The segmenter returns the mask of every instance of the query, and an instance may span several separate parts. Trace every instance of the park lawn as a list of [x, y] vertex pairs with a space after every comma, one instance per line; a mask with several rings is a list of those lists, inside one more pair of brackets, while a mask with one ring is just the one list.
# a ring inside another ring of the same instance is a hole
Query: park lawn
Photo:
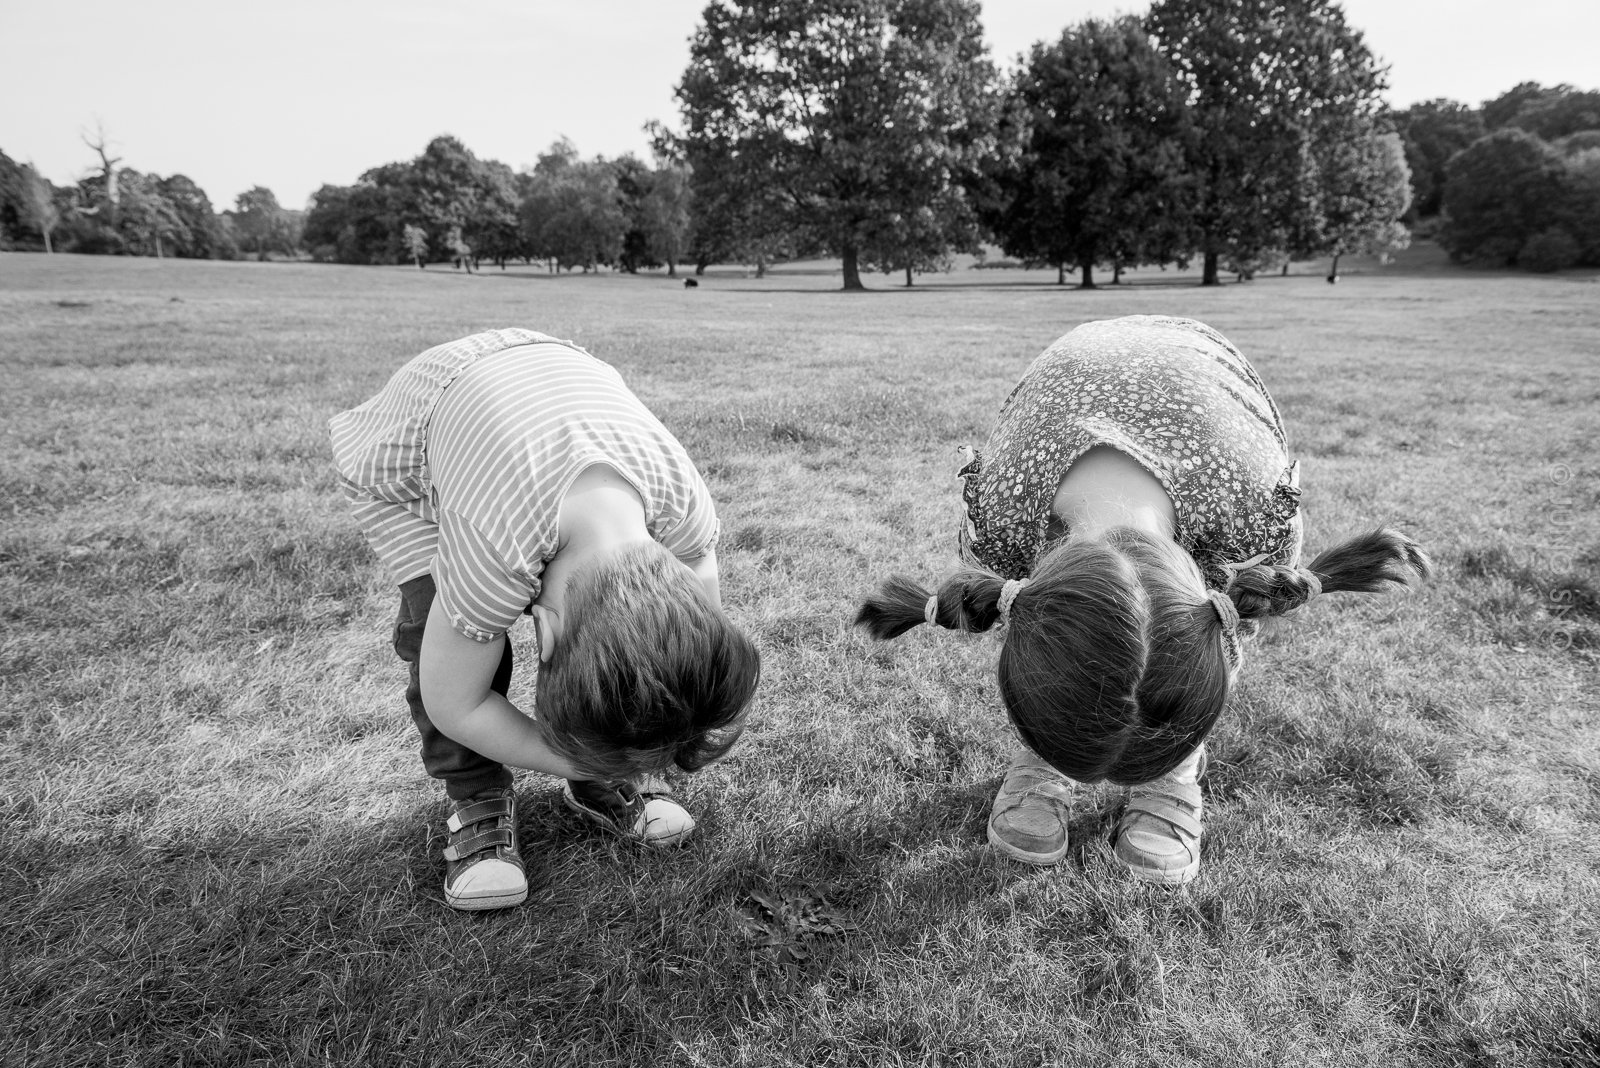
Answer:
[[[831, 274], [711, 272], [693, 292], [669, 279], [0, 254], [0, 356], [9, 388], [0, 487], [0, 1063], [24, 1065], [944, 1065], [1589, 1064], [1600, 1062], [1600, 510], [1600, 287], [1594, 274], [1547, 277], [1424, 270], [1271, 278], [1206, 290], [1146, 271], [1135, 285], [1085, 292], [1052, 286], [1053, 272], [968, 271], [846, 296]], [[542, 776], [518, 777], [532, 892], [526, 906], [488, 915], [457, 915], [441, 903], [443, 793], [422, 774], [388, 634], [397, 600], [343, 509], [328, 463], [324, 424], [425, 346], [504, 324], [571, 337], [616, 366], [697, 457], [720, 504], [724, 599], [761, 647], [765, 678], [748, 734], [728, 760], [681, 784], [702, 831], [682, 852], [646, 855], [583, 829]], [[954, 446], [980, 440], [1025, 362], [1077, 322], [1131, 313], [1191, 315], [1219, 328], [1251, 358], [1280, 402], [1303, 473], [1309, 550], [1382, 522], [1413, 533], [1439, 564], [1436, 580], [1412, 595], [1327, 598], [1264, 633], [1212, 743], [1203, 874], [1182, 891], [1143, 887], [1119, 872], [1106, 843], [1120, 800], [1107, 786], [1084, 790], [1066, 863], [1038, 871], [993, 856], [983, 827], [1012, 739], [993, 684], [994, 637], [936, 633], [873, 644], [848, 625], [861, 594], [894, 569], [931, 581], [952, 564], [959, 501]]]

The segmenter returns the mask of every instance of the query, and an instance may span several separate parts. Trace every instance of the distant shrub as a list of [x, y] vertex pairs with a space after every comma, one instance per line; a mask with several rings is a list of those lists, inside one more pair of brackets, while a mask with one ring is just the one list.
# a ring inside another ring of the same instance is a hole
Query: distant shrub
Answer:
[[1473, 267], [1496, 269], [1508, 267], [1515, 261], [1523, 243], [1516, 238], [1509, 236], [1496, 236], [1483, 241], [1470, 254], [1460, 255], [1452, 253], [1453, 257]]
[[1566, 230], [1559, 227], [1551, 227], [1533, 236], [1524, 244], [1517, 257], [1518, 265], [1527, 270], [1540, 273], [1551, 273], [1570, 268], [1580, 262], [1580, 245]]

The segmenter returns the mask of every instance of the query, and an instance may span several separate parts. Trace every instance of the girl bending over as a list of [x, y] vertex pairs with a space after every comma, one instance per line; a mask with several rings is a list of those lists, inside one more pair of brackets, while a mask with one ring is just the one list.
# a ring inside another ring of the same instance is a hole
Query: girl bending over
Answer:
[[1133, 788], [1117, 830], [1115, 854], [1140, 880], [1184, 884], [1199, 872], [1205, 739], [1221, 714], [1242, 661], [1241, 639], [1255, 634], [1258, 619], [1294, 610], [1325, 593], [1375, 591], [1427, 577], [1432, 566], [1415, 542], [1391, 529], [1361, 534], [1302, 564], [1298, 465], [1290, 461], [1279, 412], [1252, 367], [1220, 334], [1195, 320], [1134, 316], [1078, 326], [1034, 360], [1008, 398], [984, 450], [965, 450], [965, 523], [959, 539], [965, 566], [932, 591], [897, 575], [866, 599], [856, 619], [877, 639], [893, 638], [920, 623], [973, 632], [1005, 626], [998, 667], [1001, 697], [1021, 740], [991, 812], [987, 836], [996, 849], [1025, 862], [1048, 866], [1065, 856], [1072, 785], [1106, 780]]

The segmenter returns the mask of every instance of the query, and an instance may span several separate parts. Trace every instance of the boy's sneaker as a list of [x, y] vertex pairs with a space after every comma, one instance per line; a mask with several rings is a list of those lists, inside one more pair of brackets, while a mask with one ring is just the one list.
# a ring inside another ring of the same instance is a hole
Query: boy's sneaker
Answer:
[[1060, 861], [1067, 851], [1072, 782], [1029, 750], [1020, 749], [1012, 761], [993, 805], [987, 831], [988, 840], [996, 849], [1017, 860], [1040, 866], [1053, 865]]
[[1198, 779], [1205, 774], [1207, 759], [1202, 750], [1194, 783], [1178, 782], [1171, 776], [1131, 788], [1127, 805], [1117, 824], [1115, 854], [1134, 877], [1143, 881], [1168, 885], [1183, 885], [1194, 879], [1199, 870], [1203, 804]]
[[586, 820], [613, 834], [648, 846], [660, 848], [682, 844], [696, 827], [693, 817], [672, 799], [672, 788], [658, 775], [644, 775], [618, 783], [589, 780], [567, 780], [563, 790], [565, 803]]
[[527, 898], [528, 886], [524, 864], [518, 849], [515, 796], [511, 788], [494, 788], [457, 803], [447, 822], [449, 842], [444, 854], [447, 865], [444, 887], [446, 901], [452, 908], [471, 911], [497, 909], [521, 904]]

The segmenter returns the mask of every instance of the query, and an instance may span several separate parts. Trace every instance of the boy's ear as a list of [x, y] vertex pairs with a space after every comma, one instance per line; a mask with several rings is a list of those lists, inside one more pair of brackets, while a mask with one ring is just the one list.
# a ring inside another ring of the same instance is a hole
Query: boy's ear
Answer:
[[542, 663], [547, 663], [551, 660], [555, 647], [561, 636], [561, 622], [559, 616], [547, 607], [534, 605], [530, 611], [535, 623], [539, 646], [539, 658]]

